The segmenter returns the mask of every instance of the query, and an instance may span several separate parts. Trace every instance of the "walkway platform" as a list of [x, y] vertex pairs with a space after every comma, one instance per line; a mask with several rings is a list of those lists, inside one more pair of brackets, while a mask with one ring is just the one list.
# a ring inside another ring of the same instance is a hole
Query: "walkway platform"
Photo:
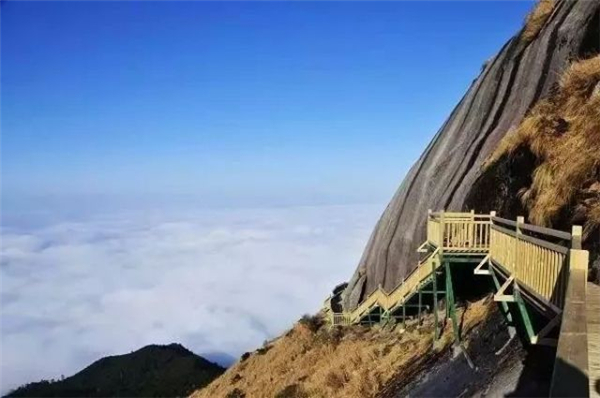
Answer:
[[[452, 322], [456, 342], [461, 339], [456, 317], [452, 267], [457, 263], [475, 262], [474, 275], [491, 277], [496, 290], [494, 300], [499, 302], [507, 319], [511, 322], [516, 315], [531, 344], [558, 346], [556, 364], [551, 390], [562, 396], [575, 396], [588, 395], [600, 398], [600, 307], [600, 286], [586, 286], [589, 253], [581, 248], [582, 228], [574, 225], [570, 233], [524, 223], [523, 217], [512, 220], [497, 217], [495, 213], [485, 214], [446, 212], [430, 212], [427, 221], [427, 239], [417, 250], [424, 256], [410, 274], [389, 292], [380, 286], [366, 297], [352, 312], [335, 313], [330, 309], [331, 298], [325, 300], [324, 310], [332, 325], [367, 324], [406, 320], [407, 316], [420, 316], [423, 310], [432, 311], [435, 316], [435, 339], [439, 337], [437, 309], [439, 299], [443, 297], [446, 302], [446, 315]], [[578, 389], [573, 388], [572, 379], [577, 381]], [[540, 325], [539, 316], [546, 321]], [[574, 379], [569, 374], [580, 375]], [[558, 364], [569, 364], [562, 367]]]

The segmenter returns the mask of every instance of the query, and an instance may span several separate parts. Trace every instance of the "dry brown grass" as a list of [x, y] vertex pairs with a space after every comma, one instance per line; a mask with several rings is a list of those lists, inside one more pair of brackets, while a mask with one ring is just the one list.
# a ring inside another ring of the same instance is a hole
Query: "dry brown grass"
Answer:
[[[271, 343], [271, 348], [264, 354], [253, 353], [246, 360], [238, 362], [207, 387], [194, 393], [191, 397], [225, 397], [233, 391], [244, 393], [246, 398], [295, 397], [329, 397], [350, 398], [375, 396], [391, 379], [414, 374], [430, 356], [449, 346], [453, 340], [450, 323], [445, 329], [441, 339], [434, 350], [432, 335], [432, 317], [428, 316], [421, 330], [417, 330], [415, 324], [409, 324], [406, 331], [401, 331], [399, 326], [389, 328], [356, 326], [330, 330], [325, 326], [314, 332], [303, 322], [299, 322], [285, 335]], [[464, 330], [469, 331], [489, 315], [495, 306], [490, 298], [469, 305], [464, 315]]]
[[587, 235], [600, 225], [600, 55], [592, 58], [573, 63], [561, 78], [558, 89], [546, 99], [539, 102], [519, 126], [505, 137], [491, 156], [484, 164], [484, 168], [490, 167], [504, 157], [509, 156], [519, 149], [527, 149], [536, 157], [537, 163], [532, 176], [532, 184], [520, 193], [522, 202], [528, 211], [528, 219], [535, 224], [551, 226], [564, 214], [569, 214], [573, 223], [585, 223], [584, 232]]
[[555, 5], [555, 0], [540, 0], [535, 6], [533, 10], [527, 15], [521, 37], [526, 42], [530, 42], [536, 37], [551, 14]]

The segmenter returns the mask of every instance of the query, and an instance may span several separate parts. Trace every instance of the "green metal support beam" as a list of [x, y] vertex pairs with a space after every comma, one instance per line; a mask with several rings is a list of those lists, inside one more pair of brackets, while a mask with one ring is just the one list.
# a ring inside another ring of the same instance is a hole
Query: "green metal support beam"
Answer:
[[436, 266], [436, 261], [435, 258], [432, 262], [433, 288], [433, 296], [434, 326], [434, 339], [437, 340], [440, 336], [438, 325], [438, 302], [437, 289]]
[[418, 293], [418, 326], [421, 326], [421, 321], [422, 323], [421, 316], [422, 298], [421, 290], [419, 288]]
[[[445, 320], [450, 318], [450, 304], [448, 294], [445, 295]], [[445, 283], [446, 293], [448, 292], [448, 282], [447, 278], [449, 266], [447, 261], [445, 261], [443, 267], [444, 265], [444, 270], [446, 271], [445, 276]]]
[[455, 299], [453, 289], [453, 285], [450, 264], [447, 260], [444, 265], [445, 265], [446, 275], [446, 289], [447, 293], [446, 298], [447, 305], [446, 306], [448, 314], [452, 321], [453, 329], [455, 337], [455, 341], [460, 342], [461, 340], [460, 331], [458, 325], [456, 313]]
[[535, 334], [531, 320], [530, 316], [525, 303], [521, 296], [519, 289], [515, 286], [513, 294], [523, 321], [529, 340], [532, 341], [534, 340]]
[[[510, 309], [507, 303], [503, 301], [500, 301], [501, 305], [504, 314], [509, 323], [513, 323], [512, 315], [510, 311]], [[496, 289], [496, 293], [500, 289], [501, 285], [498, 279], [492, 266], [489, 267], [490, 274], [493, 280]]]

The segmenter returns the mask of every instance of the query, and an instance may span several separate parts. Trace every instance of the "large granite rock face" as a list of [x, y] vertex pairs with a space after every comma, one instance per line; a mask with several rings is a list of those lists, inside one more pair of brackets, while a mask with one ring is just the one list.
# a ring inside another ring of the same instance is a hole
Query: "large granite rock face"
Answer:
[[488, 62], [416, 163], [412, 167], [376, 225], [358, 266], [343, 295], [344, 309], [352, 309], [380, 284], [386, 289], [391, 289], [416, 266], [418, 259], [416, 250], [425, 238], [425, 222], [428, 209], [466, 211], [466, 199], [470, 197], [469, 203], [476, 203], [477, 192], [471, 191], [481, 171], [481, 164], [510, 129], [517, 126], [529, 109], [552, 89], [561, 73], [572, 60], [587, 57], [600, 51], [600, 1], [595, 0], [557, 1], [551, 14], [537, 35], [530, 41], [523, 40], [520, 33], [508, 41], [496, 56]]

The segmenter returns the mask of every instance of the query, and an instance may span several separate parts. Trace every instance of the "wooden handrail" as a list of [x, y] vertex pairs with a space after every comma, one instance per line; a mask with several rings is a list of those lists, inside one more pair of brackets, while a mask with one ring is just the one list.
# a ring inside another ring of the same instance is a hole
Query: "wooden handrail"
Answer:
[[427, 219], [427, 240], [420, 249], [428, 245], [434, 250], [423, 259], [389, 293], [380, 285], [368, 295], [352, 312], [333, 313], [331, 306], [331, 296], [325, 300], [326, 313], [332, 325], [347, 325], [359, 322], [377, 306], [388, 314], [404, 306], [412, 294], [423, 286], [422, 282], [431, 276], [442, 263], [442, 258], [446, 256], [475, 254], [486, 256], [476, 270], [486, 262], [506, 275], [507, 281], [501, 291], [513, 283], [513, 296], [504, 294], [501, 298], [510, 297], [517, 300], [522, 292], [533, 301], [544, 302], [546, 307], [555, 312], [555, 318], [532, 338], [532, 344], [550, 339], [543, 337], [562, 320], [555, 366], [550, 396], [587, 396], [586, 387], [573, 377], [572, 367], [586, 375], [588, 367], [588, 352], [585, 313], [587, 272], [589, 253], [581, 249], [582, 231], [581, 226], [573, 226], [571, 233], [524, 223], [524, 217], [518, 217], [516, 221], [498, 217], [494, 211], [487, 215], [452, 212], [428, 212]]
[[572, 235], [570, 233], [562, 231], [552, 229], [528, 224], [522, 224], [520, 227], [523, 229], [533, 232], [545, 235], [556, 237], [561, 239], [565, 239], [570, 241], [572, 239]]
[[[380, 285], [365, 297], [353, 311], [343, 314], [354, 322], [358, 321], [364, 314], [375, 306], [388, 310], [401, 302], [411, 293], [424, 277], [428, 277], [432, 272], [431, 262], [438, 256], [457, 254], [468, 254], [489, 255], [491, 261], [501, 266], [514, 276], [516, 281], [530, 288], [533, 293], [547, 301], [556, 308], [562, 308], [566, 286], [566, 275], [562, 270], [570, 248], [561, 244], [543, 239], [544, 236], [566, 240], [573, 248], [580, 247], [581, 227], [574, 227], [573, 234], [524, 223], [522, 216], [515, 221], [497, 217], [495, 211], [488, 214], [476, 214], [472, 212], [435, 212], [429, 211], [427, 219], [427, 243], [434, 248], [433, 252], [419, 262], [389, 293]], [[534, 237], [528, 233], [539, 234]], [[559, 288], [558, 295], [554, 290]]]
[[495, 216], [490, 219], [494, 222], [496, 222], [504, 224], [509, 226], [516, 227], [516, 221], [514, 221], [499, 217]]

